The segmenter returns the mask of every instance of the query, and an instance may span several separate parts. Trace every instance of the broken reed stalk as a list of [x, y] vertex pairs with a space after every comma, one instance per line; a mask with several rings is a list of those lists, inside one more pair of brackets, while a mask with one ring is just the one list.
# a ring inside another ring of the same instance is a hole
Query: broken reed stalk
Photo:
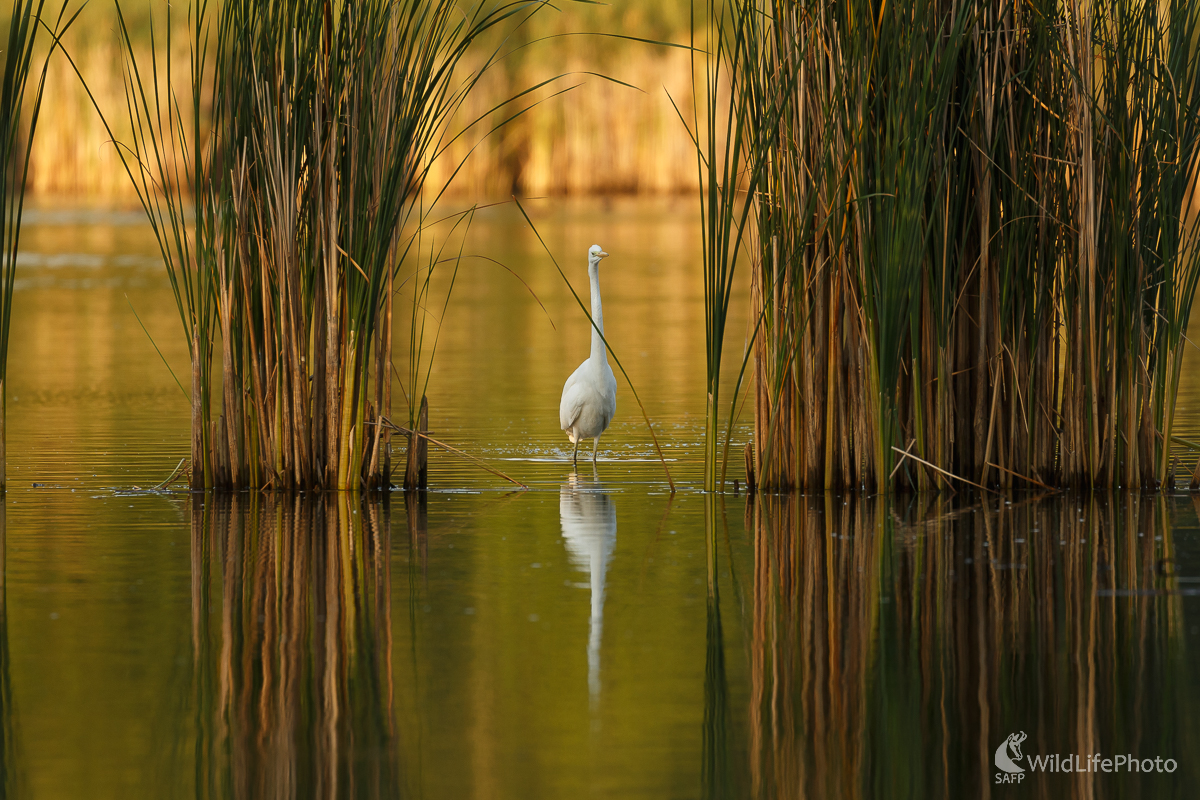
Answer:
[[428, 417], [428, 402], [426, 397], [422, 395], [416, 427], [408, 433], [410, 439], [404, 484], [406, 490], [423, 490], [427, 489]]
[[[2, 71], [0, 75], [0, 493], [6, 489], [6, 393], [7, 361], [17, 254], [19, 246], [25, 187], [29, 176], [30, 154], [41, 108], [49, 61], [59, 43], [59, 37], [70, 27], [78, 13], [68, 18], [68, 3], [63, 4], [53, 28], [42, 18], [45, 0], [14, 0], [10, 14], [6, 41], [0, 47]], [[34, 46], [42, 27], [54, 41], [45, 56], [40, 77], [31, 95], [27, 94], [33, 61]]]
[[[922, 0], [912, 4], [758, 2], [733, 0], [710, 13], [711, 26], [723, 36], [705, 63], [728, 72], [732, 95], [728, 117], [710, 125], [702, 158], [706, 252], [735, 253], [739, 238], [752, 266], [752, 315], [762, 320], [753, 342], [755, 394], [754, 479], [763, 490], [918, 490], [946, 487], [949, 473], [989, 487], [1021, 485], [1158, 488], [1166, 479], [1186, 328], [1200, 272], [1200, 227], [1188, 204], [1200, 170], [1200, 0], [1110, 0], [1000, 4]], [[942, 470], [894, 470], [897, 448], [914, 440], [913, 458]], [[720, 349], [724, 305], [706, 306], [712, 352]], [[726, 173], [716, 167], [716, 143], [723, 139], [743, 151]], [[705, 275], [719, 301], [724, 263], [706, 256]], [[712, 225], [735, 214], [744, 203], [753, 207], [752, 225]], [[719, 183], [728, 174], [740, 175], [749, 202]], [[776, 130], [745, 132], [745, 119]], [[710, 355], [710, 398], [718, 365]]]
[[[498, 47], [468, 66], [477, 39], [506, 23], [517, 24], [543, 5], [535, 2], [472, 6], [465, 14], [453, 0], [422, 3], [228, 0], [211, 12], [206, 1], [189, 8], [191, 129], [185, 129], [169, 63], [138, 64], [132, 36], [117, 5], [126, 58], [126, 88], [133, 139], [120, 153], [160, 243], [191, 350], [193, 490], [242, 488], [376, 490], [389, 486], [391, 426], [378, 424], [391, 413], [393, 299], [399, 265], [424, 259], [420, 236], [443, 189], [426, 185], [431, 165], [458, 136], [447, 127], [483, 75], [501, 55]], [[415, 415], [424, 332], [423, 316], [413, 315], [409, 424]], [[414, 291], [414, 306], [423, 305], [437, 254], [429, 247], [423, 292]]]
[[422, 445], [414, 449], [410, 449], [410, 464], [415, 464], [417, 473], [413, 483], [409, 485], [406, 478], [406, 489], [413, 489], [424, 490], [426, 478], [422, 476], [422, 472], [428, 466], [420, 466], [427, 457], [427, 443], [431, 443], [447, 452], [468, 460], [488, 472], [526, 490], [530, 487], [506, 474], [487, 465], [484, 461], [461, 450], [432, 437], [427, 432], [417, 429], [409, 429], [397, 426], [384, 418], [380, 423], [389, 426], [395, 431], [404, 434]]

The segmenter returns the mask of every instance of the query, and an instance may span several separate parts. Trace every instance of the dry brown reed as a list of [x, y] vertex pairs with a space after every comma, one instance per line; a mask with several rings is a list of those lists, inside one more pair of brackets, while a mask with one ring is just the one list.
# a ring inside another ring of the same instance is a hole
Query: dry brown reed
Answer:
[[[1200, 4], [1192, 0], [993, 4], [923, 0], [914, 4], [730, 2], [723, 34], [754, 56], [737, 63], [734, 83], [772, 129], [746, 134], [740, 145], [765, 176], [754, 192], [753, 316], [759, 319], [754, 351], [756, 484], [763, 489], [927, 489], [962, 481], [1010, 488], [1040, 485], [1158, 487], [1167, 479], [1173, 414], [1186, 328], [1200, 270], [1197, 221], [1187, 213], [1200, 159]], [[944, 471], [938, 472], [896, 455], [904, 450]], [[757, 27], [737, 22], [754, 11], [764, 21]]]
[[404, 784], [397, 757], [391, 662], [390, 526], [387, 506], [342, 493], [320, 499], [263, 495], [214, 495], [191, 503], [192, 630], [196, 732], [195, 792], [198, 797], [247, 798], [313, 796], [395, 797]]
[[[1185, 713], [1171, 711], [1185, 701], [1181, 591], [1191, 587], [1173, 576], [1172, 510], [1166, 497], [1059, 497], [1014, 503], [995, 501], [957, 510], [939, 500], [904, 509], [879, 496], [869, 499], [762, 495], [748, 509], [755, 553], [750, 644], [749, 767], [753, 797], [988, 796], [994, 789], [993, 749], [1011, 732], [1025, 730], [1031, 753], [1160, 754], [1166, 741], [1179, 754], [1195, 744]], [[1067, 775], [1028, 771], [1022, 788], [1038, 797], [1089, 796], [1118, 782], [1130, 789], [1153, 785], [1154, 776]]]

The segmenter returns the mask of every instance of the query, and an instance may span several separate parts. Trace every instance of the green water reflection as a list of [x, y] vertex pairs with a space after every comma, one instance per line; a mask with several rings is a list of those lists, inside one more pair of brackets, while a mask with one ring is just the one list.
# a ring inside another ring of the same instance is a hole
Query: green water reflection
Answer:
[[[195, 793], [204, 797], [559, 797], [583, 794], [612, 797], [1158, 797], [1189, 796], [1200, 774], [1195, 671], [1188, 658], [1200, 585], [1196, 512], [1189, 498], [1053, 498], [952, 503], [770, 497], [751, 503], [690, 496], [649, 502], [587, 474], [567, 476], [558, 492], [492, 497], [414, 496], [389, 504], [341, 500], [230, 499], [190, 504], [194, 743]], [[1028, 765], [1034, 756], [1173, 758], [1173, 773], [1038, 772]], [[1009, 734], [1024, 732], [1022, 785], [997, 784], [993, 753]]]
[[[150, 527], [101, 526], [98, 541], [53, 527], [29, 531], [30, 518], [55, 505], [59, 520], [100, 501], [52, 494], [38, 510], [22, 492], [7, 512], [5, 605], [0, 620], [0, 729], [6, 794], [36, 797], [565, 797], [1120, 797], [1190, 797], [1200, 773], [1195, 651], [1200, 597], [1200, 523], [1191, 497], [913, 501], [902, 499], [656, 497], [607, 483], [599, 472], [564, 476], [558, 492], [394, 497], [387, 502], [335, 497], [149, 498]], [[119, 590], [85, 570], [69, 590], [29, 556], [41, 546], [64, 555], [85, 542], [100, 563], [119, 562], [119, 572], [162, 574], [154, 591]], [[1033, 757], [1095, 754], [1174, 759], [1174, 773], [1044, 773], [1027, 767]], [[1014, 733], [1024, 733], [1022, 785], [997, 785], [993, 752]]]
[[[743, 797], [999, 797], [1009, 793], [1048, 797], [1189, 797], [1200, 775], [1200, 728], [1196, 721], [1196, 671], [1188, 656], [1189, 639], [1194, 647], [1198, 564], [1194, 561], [1195, 512], [1189, 499], [1127, 497], [1011, 501], [993, 498], [966, 506], [934, 501], [895, 504], [878, 499], [855, 502], [832, 498], [763, 499], [747, 513], [754, 543], [753, 576], [743, 612], [749, 668]], [[1085, 769], [1089, 754], [1174, 758], [1175, 773], [1061, 773], [1035, 772], [1029, 759], [1047, 754], [1078, 755]], [[1008, 735], [1026, 734], [1021, 785], [998, 784], [993, 753]]]
[[7, 798], [13, 796], [12, 777], [16, 768], [13, 723], [13, 700], [9, 664], [9, 644], [7, 616], [6, 563], [6, 507], [0, 502], [0, 797]]
[[[0, 611], [0, 783], [6, 796], [41, 798], [240, 798], [313, 796], [447, 798], [1191, 797], [1200, 783], [1200, 521], [1191, 497], [878, 499], [706, 497], [696, 491], [702, 451], [704, 361], [698, 228], [691, 202], [553, 202], [533, 211], [565, 268], [594, 241], [606, 245], [605, 323], [655, 422], [681, 491], [671, 497], [644, 427], [624, 387], [597, 466], [572, 475], [556, 412], [563, 379], [587, 353], [587, 324], [533, 237], [503, 207], [480, 213], [468, 250], [492, 254], [520, 271], [547, 311], [510, 274], [478, 261], [463, 268], [430, 382], [433, 432], [534, 487], [518, 494], [465, 462], [432, 453], [430, 494], [380, 502], [240, 496], [222, 499], [134, 491], [164, 479], [187, 449], [188, 404], [130, 309], [131, 304], [177, 373], [187, 364], [169, 288], [138, 215], [39, 212], [23, 240], [10, 363], [9, 491], [2, 506], [4, 567]], [[1176, 759], [1172, 774], [1034, 773], [1030, 757], [1090, 753]], [[1023, 732], [1021, 784], [995, 784], [995, 751], [1009, 735]], [[1200, 369], [1187, 368], [1181, 389], [1180, 428], [1189, 439], [1200, 429]], [[747, 434], [746, 418], [735, 429], [735, 453]]]

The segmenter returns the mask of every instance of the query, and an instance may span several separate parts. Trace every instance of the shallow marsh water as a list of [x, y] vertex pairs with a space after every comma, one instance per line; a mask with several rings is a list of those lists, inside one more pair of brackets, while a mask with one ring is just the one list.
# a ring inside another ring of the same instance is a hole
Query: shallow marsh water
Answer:
[[[5, 795], [42, 798], [350, 796], [381, 797], [1191, 797], [1200, 783], [1200, 522], [1192, 497], [784, 498], [706, 497], [699, 492], [704, 372], [697, 229], [692, 202], [545, 203], [535, 219], [578, 290], [587, 290], [581, 254], [595, 241], [613, 253], [602, 274], [608, 335], [643, 397], [681, 490], [672, 497], [626, 386], [598, 465], [571, 470], [555, 413], [562, 380], [587, 353], [587, 322], [511, 207], [481, 213], [467, 251], [488, 252], [518, 271], [547, 309], [505, 271], [480, 261], [462, 268], [429, 386], [434, 432], [532, 486], [527, 492], [433, 451], [428, 495], [371, 503], [337, 496], [204, 498], [138, 492], [163, 480], [187, 450], [187, 403], [141, 326], [180, 376], [187, 362], [173, 299], [139, 216], [40, 208], [27, 219], [12, 335], [3, 613], [0, 617], [0, 727]], [[1173, 758], [1174, 773], [1037, 773], [1031, 756]], [[1024, 732], [1021, 784], [996, 783], [995, 752], [1010, 734]], [[1180, 405], [1184, 437], [1196, 432], [1200, 387], [1191, 368]]]

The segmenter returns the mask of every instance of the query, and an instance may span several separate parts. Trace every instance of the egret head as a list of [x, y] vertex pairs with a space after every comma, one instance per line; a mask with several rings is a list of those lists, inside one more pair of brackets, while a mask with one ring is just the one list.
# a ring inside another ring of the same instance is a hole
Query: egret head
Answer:
[[588, 253], [589, 257], [589, 266], [597, 265], [601, 260], [609, 255], [598, 245], [592, 245], [589, 249]]

